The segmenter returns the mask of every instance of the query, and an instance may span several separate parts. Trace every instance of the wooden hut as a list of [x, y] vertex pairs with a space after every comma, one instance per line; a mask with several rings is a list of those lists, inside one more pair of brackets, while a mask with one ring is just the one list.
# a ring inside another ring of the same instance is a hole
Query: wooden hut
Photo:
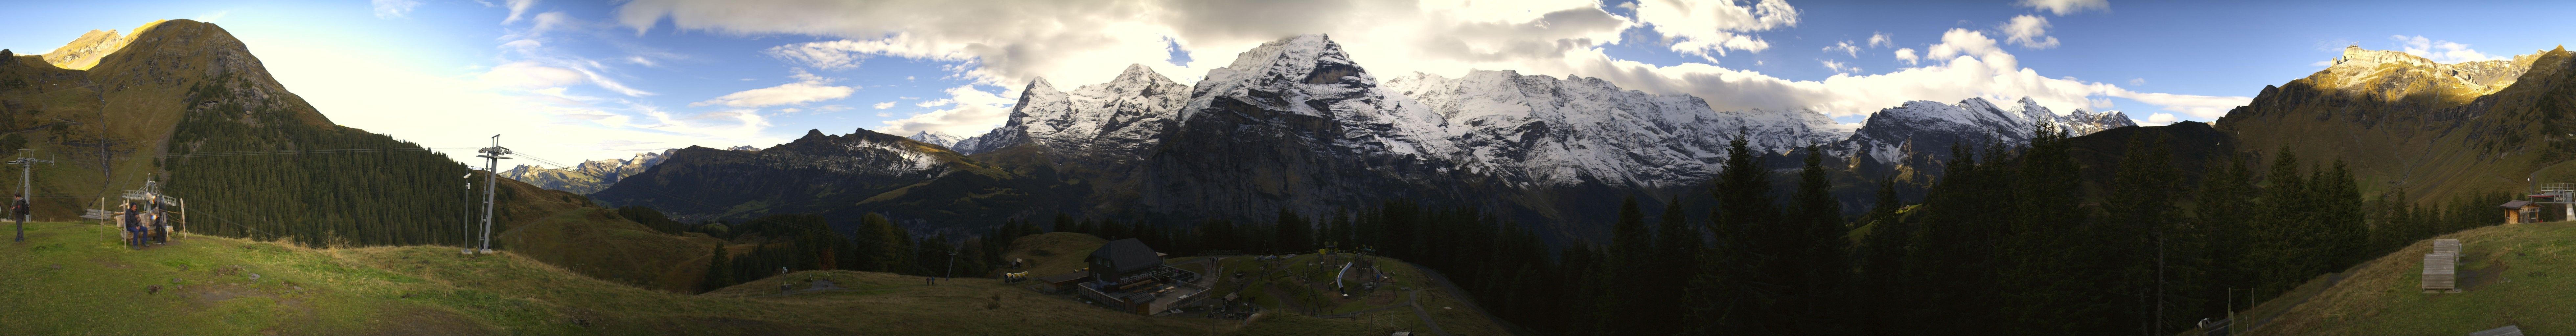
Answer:
[[2455, 293], [2460, 291], [2456, 286], [2457, 281], [2456, 270], [2462, 246], [2460, 241], [2456, 239], [2441, 239], [2434, 241], [2433, 252], [2426, 254], [2423, 260], [2423, 274], [2421, 278], [2421, 288], [2428, 293], [2441, 292]]
[[2506, 211], [2507, 219], [2506, 224], [2523, 223], [2533, 223], [2538, 222], [2538, 218], [2539, 205], [2529, 201], [2516, 200], [2507, 202], [2497, 206]]

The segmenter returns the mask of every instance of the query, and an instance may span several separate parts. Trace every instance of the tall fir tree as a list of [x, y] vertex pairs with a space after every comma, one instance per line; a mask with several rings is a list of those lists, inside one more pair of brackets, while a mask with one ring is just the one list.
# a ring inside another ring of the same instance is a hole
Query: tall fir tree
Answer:
[[735, 284], [735, 280], [729, 254], [721, 243], [714, 248], [708, 263], [708, 267], [701, 285], [704, 291], [711, 291]]
[[2262, 210], [2258, 219], [2249, 224], [2250, 245], [2244, 257], [2246, 265], [2255, 275], [2256, 297], [2267, 297], [2283, 293], [2323, 269], [2323, 265], [2314, 259], [2311, 250], [2317, 232], [2311, 231], [2307, 182], [2300, 172], [2300, 161], [2285, 145], [2274, 153], [2275, 158], [2265, 177], [2266, 183], [2261, 193], [2260, 204]]
[[1848, 249], [1850, 245], [1840, 203], [1832, 193], [1831, 171], [1822, 164], [1822, 147], [1809, 146], [1801, 169], [1798, 187], [1793, 197], [1794, 216], [1783, 224], [1795, 229], [1789, 239], [1795, 243], [1784, 252], [1792, 257], [1776, 263], [1785, 273], [1775, 275], [1793, 281], [1788, 301], [1797, 312], [1798, 329], [1806, 333], [1840, 333], [1849, 331], [1841, 319], [1835, 306], [1843, 304], [1847, 296], [1842, 295], [1842, 286], [1849, 275]]
[[1601, 284], [1609, 295], [1603, 302], [1608, 305], [1608, 312], [1611, 319], [1608, 332], [1619, 335], [1644, 334], [1643, 326], [1653, 322], [1648, 316], [1658, 314], [1653, 312], [1650, 297], [1661, 294], [1651, 292], [1647, 274], [1654, 272], [1652, 266], [1654, 249], [1651, 234], [1635, 197], [1631, 196], [1624, 199], [1618, 213], [1618, 218], [1612, 227], [1612, 242], [1606, 247], [1612, 261], [1601, 276], [1608, 280]]
[[1711, 191], [1718, 203], [1709, 228], [1715, 238], [1714, 243], [1696, 256], [1700, 266], [1684, 295], [1693, 311], [1685, 321], [1686, 332], [1694, 334], [1746, 334], [1751, 335], [1782, 334], [1788, 331], [1762, 322], [1782, 322], [1777, 311], [1769, 310], [1780, 299], [1774, 286], [1780, 279], [1758, 279], [1755, 274], [1776, 257], [1762, 254], [1757, 242], [1776, 241], [1777, 235], [1762, 236], [1764, 230], [1776, 226], [1778, 215], [1769, 193], [1770, 179], [1743, 133], [1729, 142], [1726, 164], [1721, 168]]

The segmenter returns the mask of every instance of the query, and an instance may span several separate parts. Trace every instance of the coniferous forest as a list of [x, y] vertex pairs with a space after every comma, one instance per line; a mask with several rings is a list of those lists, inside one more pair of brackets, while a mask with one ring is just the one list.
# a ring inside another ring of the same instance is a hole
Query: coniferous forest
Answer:
[[[481, 220], [468, 215], [482, 203], [480, 188], [488, 187], [480, 173], [467, 180], [465, 166], [413, 143], [355, 129], [299, 122], [291, 112], [244, 106], [226, 99], [221, 85], [198, 84], [192, 100], [212, 103], [186, 112], [170, 137], [170, 152], [158, 160], [167, 170], [165, 193], [186, 198], [192, 232], [270, 240], [283, 240], [310, 246], [468, 245], [468, 223]], [[247, 155], [243, 153], [283, 151], [291, 154]], [[518, 197], [505, 191], [498, 198]], [[469, 181], [479, 189], [466, 190]]]
[[[2133, 137], [2104, 195], [2078, 185], [2083, 168], [2071, 159], [2068, 139], [2042, 131], [2028, 147], [1955, 148], [1957, 158], [1921, 204], [1900, 203], [1893, 182], [1879, 185], [1879, 206], [1847, 218], [1831, 196], [1829, 170], [1810, 155], [1801, 169], [1781, 173], [1730, 168], [1716, 175], [1711, 193], [1659, 204], [1625, 201], [1606, 244], [1578, 242], [1553, 248], [1527, 230], [1474, 209], [1427, 207], [1401, 200], [1317, 217], [1282, 212], [1274, 222], [1208, 221], [1180, 229], [1056, 215], [1048, 225], [1013, 219], [967, 244], [991, 265], [1012, 238], [1051, 230], [1092, 234], [1112, 239], [1133, 237], [1178, 256], [1209, 249], [1246, 253], [1310, 251], [1330, 243], [1346, 250], [1369, 249], [1441, 272], [1490, 312], [1533, 332], [1575, 335], [1749, 334], [1943, 334], [1965, 329], [2009, 334], [2125, 334], [2190, 330], [2201, 318], [2225, 317], [2231, 297], [2241, 311], [2250, 292], [2259, 301], [2420, 239], [2497, 222], [2487, 206], [2468, 196], [2439, 206], [2411, 206], [2401, 192], [2362, 196], [2342, 162], [2279, 155], [2257, 169], [2252, 156], [2218, 160], [2199, 181], [2188, 181], [2159, 136]], [[761, 253], [759, 267], [735, 260], [735, 274], [823, 260], [821, 256], [784, 257]], [[931, 270], [862, 261], [843, 260], [840, 267], [919, 274]], [[861, 228], [863, 238], [908, 242], [899, 230]], [[1685, 215], [1683, 202], [1715, 202], [1715, 210], [1702, 216]], [[1730, 155], [1729, 167], [1762, 167], [1756, 155]], [[1792, 190], [1772, 190], [1773, 178], [1796, 179]], [[775, 216], [754, 222], [795, 222]]]

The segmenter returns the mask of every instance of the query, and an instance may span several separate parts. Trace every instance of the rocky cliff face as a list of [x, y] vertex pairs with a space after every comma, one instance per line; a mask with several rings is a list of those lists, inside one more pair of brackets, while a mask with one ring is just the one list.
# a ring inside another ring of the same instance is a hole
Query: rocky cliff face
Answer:
[[[2576, 157], [2576, 139], [2565, 135], [2576, 127], [2566, 116], [2576, 99], [2576, 73], [2564, 48], [2496, 60], [2443, 64], [2400, 52], [2347, 48], [2335, 65], [2281, 85], [2265, 87], [2247, 106], [2238, 107], [2214, 125], [2239, 140], [2241, 149], [2269, 157], [2285, 149], [2310, 162], [2340, 160], [2348, 164], [2363, 185], [2403, 188], [2418, 201], [2448, 200], [2453, 195], [2523, 189], [2526, 177], [2544, 166]], [[2542, 181], [2576, 181], [2576, 176], [2542, 174]]]
[[980, 153], [1018, 146], [1045, 153], [1060, 163], [1115, 166], [1131, 166], [1162, 140], [1164, 133], [1174, 122], [1173, 116], [1190, 94], [1190, 87], [1171, 80], [1140, 65], [1131, 65], [1108, 83], [1081, 86], [1070, 92], [1059, 91], [1042, 78], [1028, 84], [1006, 124], [956, 147], [964, 153]]
[[[78, 70], [87, 70], [96, 65], [101, 58], [124, 47], [131, 35], [119, 35], [116, 30], [91, 30], [70, 43], [42, 56], [45, 61], [60, 68]], [[158, 25], [161, 21], [145, 25], [148, 27]]]
[[2423, 57], [2396, 51], [2362, 49], [2357, 46], [2348, 46], [2329, 68], [2320, 73], [2333, 75], [2322, 79], [2331, 79], [2317, 84], [2346, 90], [2393, 91], [2388, 93], [2401, 95], [2413, 90], [2402, 90], [2404, 84], [2434, 85], [2460, 88], [2463, 93], [2486, 94], [2510, 85], [2524, 72], [2528, 70], [2540, 53], [2516, 56], [2511, 59], [2461, 62], [2450, 64], [2441, 64]]
[[1148, 212], [1194, 216], [1263, 214], [1284, 208], [1307, 213], [1326, 213], [1331, 207], [1364, 205], [1387, 199], [1460, 199], [1462, 181], [1475, 181], [1460, 170], [1457, 135], [1437, 113], [1395, 90], [1380, 86], [1374, 75], [1349, 60], [1339, 45], [1320, 35], [1306, 35], [1267, 43], [1241, 54], [1227, 67], [1216, 69], [1194, 87], [1188, 103], [1180, 110], [1178, 123], [1140, 169], [1137, 208]]

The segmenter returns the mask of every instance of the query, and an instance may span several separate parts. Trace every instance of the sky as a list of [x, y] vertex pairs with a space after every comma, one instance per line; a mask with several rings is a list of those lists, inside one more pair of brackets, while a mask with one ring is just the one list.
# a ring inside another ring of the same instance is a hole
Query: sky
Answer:
[[814, 131], [840, 135], [862, 129], [905, 136], [926, 130], [973, 137], [1003, 123], [1022, 86], [1040, 77], [1063, 89], [1106, 82], [1131, 63], [1188, 84], [1260, 43], [1301, 34], [1327, 34], [1379, 78], [1417, 71], [1456, 78], [1472, 70], [1507, 70], [1534, 75], [1595, 77], [1646, 93], [1698, 95], [1718, 110], [1805, 110], [1857, 124], [1876, 111], [1912, 100], [2034, 99], [2062, 114], [2077, 109], [2122, 111], [2144, 125], [2214, 120], [2258, 91], [2320, 70], [2347, 45], [2410, 52], [2443, 62], [2497, 59], [2556, 47], [2576, 35], [2576, 26], [2556, 23], [2576, 2], [2449, 3], [2434, 15], [2416, 1], [2258, 1], [2006, 0], [2002, 1], [1398, 0], [1296, 1], [1232, 0], [969, 1], [689, 0], [424, 0], [302, 1], [113, 0], [19, 4], [0, 15], [0, 47], [27, 54], [52, 50], [93, 29], [126, 31], [156, 19], [190, 19], [215, 23], [242, 40], [283, 84], [337, 123], [435, 147], [485, 147], [493, 134], [521, 155], [566, 164], [680, 147], [772, 146]]

